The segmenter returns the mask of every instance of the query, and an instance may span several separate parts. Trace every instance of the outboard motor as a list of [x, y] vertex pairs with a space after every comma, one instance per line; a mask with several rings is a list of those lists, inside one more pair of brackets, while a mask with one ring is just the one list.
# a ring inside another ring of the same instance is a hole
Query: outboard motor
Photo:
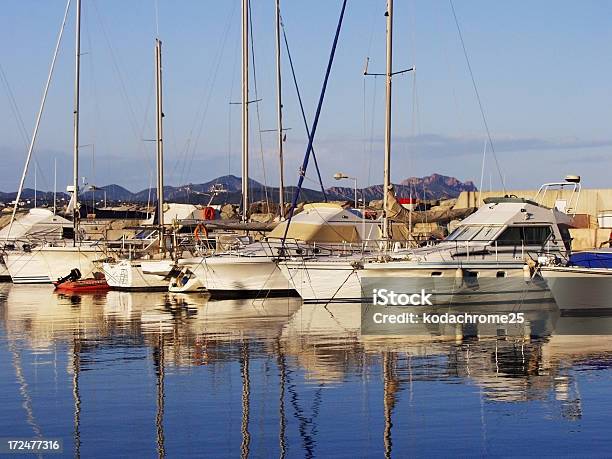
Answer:
[[58, 279], [57, 284], [58, 285], [62, 284], [66, 282], [73, 282], [81, 278], [81, 273], [79, 269], [77, 268], [73, 268], [68, 275]]

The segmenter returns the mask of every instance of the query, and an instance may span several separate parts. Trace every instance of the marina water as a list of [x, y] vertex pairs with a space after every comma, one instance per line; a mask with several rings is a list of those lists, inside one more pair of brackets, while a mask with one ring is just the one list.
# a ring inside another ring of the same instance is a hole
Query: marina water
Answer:
[[377, 338], [360, 335], [360, 304], [309, 305], [296, 298], [214, 301], [200, 295], [111, 292], [68, 296], [55, 294], [50, 286], [19, 286], [0, 284], [0, 431], [18, 438], [61, 438], [64, 456], [256, 457], [375, 456], [537, 455], [541, 456], [608, 455], [612, 444], [609, 430], [612, 408], [612, 336], [557, 334], [542, 338], [406, 336]]

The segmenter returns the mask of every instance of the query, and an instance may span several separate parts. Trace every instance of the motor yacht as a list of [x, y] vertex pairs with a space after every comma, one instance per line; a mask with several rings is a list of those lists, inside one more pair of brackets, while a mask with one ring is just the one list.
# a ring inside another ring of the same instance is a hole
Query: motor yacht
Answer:
[[[346, 257], [328, 256], [284, 260], [279, 263], [281, 271], [305, 301], [319, 302], [342, 301], [360, 301], [371, 296], [371, 289], [389, 284], [411, 289], [428, 288], [436, 291], [438, 301], [447, 304], [462, 302], [512, 301], [537, 302], [550, 298], [545, 283], [525, 269], [526, 259], [536, 260], [541, 255], [567, 255], [570, 249], [570, 216], [555, 209], [551, 209], [528, 199], [507, 196], [487, 199], [479, 210], [462, 221], [450, 235], [437, 244], [413, 249], [391, 249], [368, 253], [360, 257], [355, 255]], [[507, 290], [505, 295], [499, 296], [501, 286]]]

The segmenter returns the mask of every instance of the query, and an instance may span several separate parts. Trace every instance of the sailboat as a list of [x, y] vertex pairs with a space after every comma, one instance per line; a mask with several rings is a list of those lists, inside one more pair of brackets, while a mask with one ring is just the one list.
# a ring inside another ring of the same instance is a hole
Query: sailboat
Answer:
[[[5, 261], [7, 268], [14, 283], [52, 283], [67, 276], [76, 269], [84, 279], [96, 278], [101, 269], [100, 264], [112, 255], [119, 256], [123, 254], [144, 253], [150, 252], [158, 247], [158, 243], [163, 244], [163, 238], [158, 238], [156, 231], [145, 231], [135, 237], [130, 237], [130, 230], [117, 240], [87, 240], [89, 237], [80, 224], [79, 187], [79, 130], [80, 72], [81, 0], [76, 0], [76, 23], [74, 113], [73, 152], [73, 184], [66, 189], [72, 195], [68, 208], [73, 215], [71, 229], [64, 221], [60, 221], [63, 230], [61, 238], [40, 238], [28, 237], [26, 246], [9, 248], [6, 252]], [[34, 133], [38, 127], [51, 75], [50, 71]], [[22, 178], [21, 190], [32, 150], [35, 136], [34, 134]], [[52, 70], [60, 40], [58, 43], [52, 64]], [[163, 210], [163, 200], [157, 208]], [[163, 224], [163, 214], [161, 218], [161, 228]], [[68, 14], [68, 2], [66, 14]]]
[[80, 61], [81, 15], [81, 0], [76, 0], [76, 22], [74, 115], [73, 148], [73, 185], [69, 186], [68, 190], [72, 195], [69, 207], [73, 212], [72, 232], [70, 239], [66, 238], [49, 242], [44, 240], [33, 246], [28, 246], [26, 250], [7, 250], [5, 258], [6, 266], [14, 283], [48, 283], [65, 276], [73, 269], [77, 269], [86, 277], [91, 276], [96, 270], [94, 263], [96, 259], [103, 257], [104, 249], [103, 244], [97, 241], [84, 241], [79, 228], [78, 205], [79, 186], [78, 182], [79, 134]]
[[[354, 251], [342, 257], [317, 256], [308, 258], [302, 257], [289, 257], [278, 262], [279, 268], [285, 277], [305, 301], [319, 302], [361, 300], [361, 286], [355, 270], [362, 262], [365, 256], [377, 256], [378, 246], [369, 252]], [[393, 0], [387, 0], [386, 21], [387, 26], [386, 33], [386, 97], [385, 143], [384, 190], [388, 190], [390, 186], [391, 108], [392, 50]], [[383, 239], [388, 240], [389, 236], [389, 222], [385, 211], [383, 215], [382, 230]], [[387, 196], [385, 192], [383, 209], [387, 204]]]
[[[378, 222], [365, 221], [360, 213], [329, 203], [305, 204], [303, 211], [294, 218], [281, 222], [265, 239], [232, 250], [210, 256], [179, 260], [179, 264], [183, 269], [183, 279], [193, 275], [207, 291], [216, 296], [259, 296], [295, 294], [293, 288], [281, 272], [277, 264], [278, 258], [291, 257], [307, 257], [325, 252], [333, 256], [344, 256], [354, 250], [362, 250], [368, 240], [378, 238]], [[243, 0], [243, 65], [242, 69], [243, 87], [242, 103], [243, 113], [243, 221], [246, 221], [246, 210], [248, 206], [248, 190], [245, 178], [248, 173], [248, 40], [248, 0]], [[281, 217], [284, 217], [282, 100], [281, 95], [280, 1], [276, 0], [276, 64], [277, 86], [277, 133], [280, 167], [280, 199]], [[179, 287], [172, 284], [171, 289], [178, 291]]]
[[210, 256], [179, 260], [179, 266], [196, 277], [208, 292], [216, 296], [260, 296], [294, 294], [294, 286], [284, 277], [276, 261], [285, 257], [307, 259], [325, 254], [336, 259], [343, 259], [355, 251], [361, 252], [368, 245], [370, 240], [378, 238], [379, 224], [375, 221], [364, 221], [362, 216], [337, 204], [327, 203], [305, 204], [303, 211], [295, 217], [291, 223], [287, 221], [281, 223], [261, 241], [248, 244], [243, 247]]
[[[38, 241], [60, 243], [67, 233], [72, 233], [72, 222], [60, 216], [56, 215], [50, 210], [42, 208], [35, 208], [19, 218], [14, 220], [12, 224], [0, 230], [0, 239], [4, 256], [0, 254], [0, 279], [6, 278], [10, 281], [11, 277], [4, 258], [8, 258], [8, 253], [23, 254], [23, 267], [12, 266], [13, 272], [20, 272], [23, 277], [27, 277], [27, 263], [29, 258], [26, 254], [31, 252], [31, 247]], [[12, 257], [12, 264], [17, 263], [16, 257]]]
[[164, 199], [163, 192], [164, 188], [163, 159], [163, 117], [162, 94], [162, 62], [161, 57], [162, 41], [156, 38], [155, 50], [156, 110], [156, 139], [157, 161], [157, 217], [158, 221], [157, 238], [159, 246], [158, 253], [151, 257], [151, 250], [147, 250], [135, 256], [131, 254], [127, 259], [109, 260], [102, 263], [102, 270], [110, 287], [115, 289], [136, 290], [167, 290], [170, 276], [175, 264], [174, 260], [168, 256], [165, 244], [164, 211]]

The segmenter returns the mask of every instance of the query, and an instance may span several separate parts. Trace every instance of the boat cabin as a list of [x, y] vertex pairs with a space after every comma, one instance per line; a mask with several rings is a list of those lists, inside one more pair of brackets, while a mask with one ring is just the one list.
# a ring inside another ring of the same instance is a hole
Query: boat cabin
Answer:
[[485, 204], [476, 212], [462, 221], [452, 233], [436, 246], [438, 250], [454, 248], [455, 256], [464, 253], [490, 253], [494, 251], [497, 255], [512, 253], [514, 258], [543, 253], [568, 253], [571, 249], [571, 237], [569, 233], [570, 217], [556, 209], [550, 209], [528, 199], [513, 197], [496, 197], [484, 199]]

